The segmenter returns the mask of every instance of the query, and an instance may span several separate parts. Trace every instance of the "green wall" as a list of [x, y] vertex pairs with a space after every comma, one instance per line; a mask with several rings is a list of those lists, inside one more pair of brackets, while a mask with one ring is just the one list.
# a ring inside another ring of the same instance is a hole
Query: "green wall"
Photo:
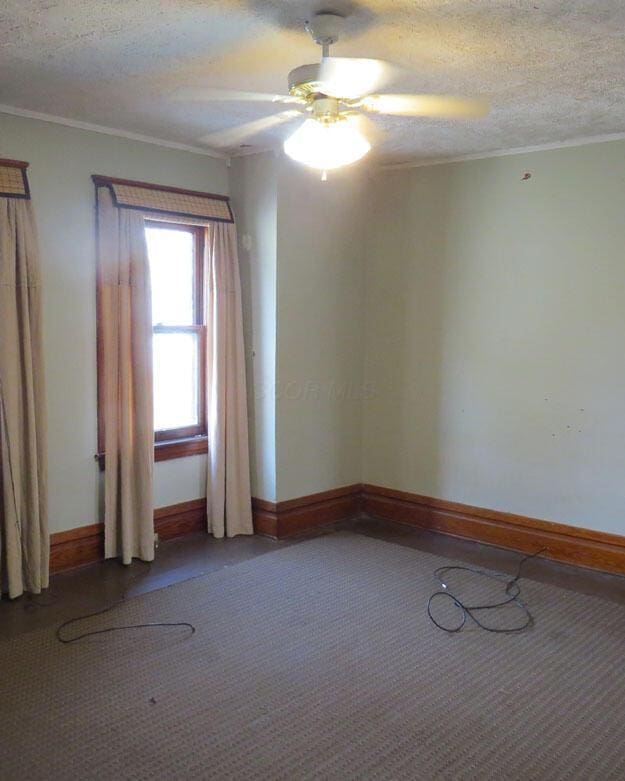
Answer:
[[377, 173], [370, 191], [366, 292], [365, 379], [376, 387], [373, 397], [365, 402], [363, 429], [363, 477], [366, 482], [594, 529], [625, 533], [625, 142], [619, 141], [551, 151]]

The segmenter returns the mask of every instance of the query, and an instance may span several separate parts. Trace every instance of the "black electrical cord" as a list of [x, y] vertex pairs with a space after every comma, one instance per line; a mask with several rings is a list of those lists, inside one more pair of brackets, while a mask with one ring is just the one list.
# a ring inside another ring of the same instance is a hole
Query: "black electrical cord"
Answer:
[[[429, 618], [436, 627], [448, 633], [455, 633], [461, 631], [469, 618], [482, 630], [493, 633], [509, 634], [521, 632], [533, 625], [534, 621], [532, 614], [521, 598], [521, 590], [518, 582], [521, 577], [522, 568], [525, 562], [538, 556], [546, 550], [544, 548], [532, 554], [525, 556], [519, 561], [516, 575], [511, 578], [503, 573], [495, 573], [474, 567], [454, 565], [437, 568], [434, 574], [439, 581], [443, 590], [438, 590], [431, 595], [428, 601], [427, 610]], [[449, 591], [448, 586], [444, 579], [445, 574], [452, 571], [463, 571], [505, 584], [504, 597], [499, 601], [491, 603], [474, 605], [467, 605], [456, 595]], [[476, 614], [482, 611], [492, 610], [505, 607], [513, 604], [525, 614], [525, 620], [523, 624], [511, 627], [495, 627], [489, 626], [480, 621]], [[434, 617], [432, 610], [432, 603], [437, 600], [445, 599], [451, 601], [460, 613], [460, 623], [454, 627], [446, 626]]]
[[[152, 622], [106, 627], [102, 629], [89, 631], [74, 637], [63, 637], [63, 629], [73, 624], [86, 619], [107, 613], [118, 607], [125, 602], [129, 591], [138, 576], [134, 575], [129, 581], [120, 599], [112, 604], [100, 610], [69, 619], [64, 622], [57, 627], [55, 634], [58, 641], [64, 644], [70, 644], [86, 638], [107, 633], [145, 628], [162, 627], [186, 627], [191, 630], [190, 635], [194, 634], [196, 630], [195, 626], [188, 622]], [[145, 577], [149, 574], [152, 564], [148, 562], [148, 568]]]

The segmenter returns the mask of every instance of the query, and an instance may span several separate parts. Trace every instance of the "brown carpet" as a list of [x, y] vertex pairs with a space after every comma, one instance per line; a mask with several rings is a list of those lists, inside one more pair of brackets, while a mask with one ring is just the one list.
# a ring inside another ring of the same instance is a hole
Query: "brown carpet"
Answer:
[[[536, 627], [522, 635], [503, 636], [471, 631], [449, 636], [435, 629], [426, 618], [426, 600], [435, 586], [431, 572], [443, 562], [438, 557], [348, 532], [320, 538], [130, 600], [111, 616], [84, 622], [94, 629], [110, 623], [189, 619], [199, 631], [190, 640], [183, 630], [141, 630], [133, 635], [106, 635], [72, 646], [60, 646], [50, 630], [38, 630], [0, 644], [0, 778], [5, 779], [286, 779], [621, 779], [625, 777], [625, 611], [622, 606], [525, 580], [522, 591], [536, 619]], [[472, 597], [485, 594], [482, 586], [474, 587]]]

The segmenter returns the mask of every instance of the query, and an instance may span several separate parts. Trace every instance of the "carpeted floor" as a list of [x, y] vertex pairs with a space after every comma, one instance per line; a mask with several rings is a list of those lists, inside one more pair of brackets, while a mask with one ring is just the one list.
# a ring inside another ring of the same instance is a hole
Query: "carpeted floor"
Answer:
[[[123, 635], [107, 635], [62, 647], [48, 628], [0, 642], [0, 776], [4, 779], [286, 779], [525, 779], [622, 779], [625, 775], [625, 607], [527, 580], [522, 581], [523, 594], [536, 618], [535, 628], [521, 635], [500, 636], [473, 630], [448, 636], [430, 625], [424, 607], [436, 585], [431, 572], [444, 561], [429, 554], [348, 532], [319, 538], [130, 600], [113, 614], [85, 622], [80, 631], [120, 622], [189, 620], [198, 627], [191, 639], [184, 629], [143, 630]], [[468, 597], [483, 597], [483, 587], [469, 585]]]

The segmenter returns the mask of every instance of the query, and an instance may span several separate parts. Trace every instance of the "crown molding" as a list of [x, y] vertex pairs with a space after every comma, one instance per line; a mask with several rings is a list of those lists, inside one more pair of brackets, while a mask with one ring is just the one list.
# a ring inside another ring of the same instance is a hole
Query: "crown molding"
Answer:
[[231, 153], [231, 159], [233, 159], [260, 154], [273, 153], [277, 155], [279, 151], [278, 147], [274, 145], [269, 146], [249, 147], [240, 148]]
[[425, 159], [398, 163], [380, 164], [378, 168], [384, 170], [399, 170], [440, 165], [459, 162], [471, 161], [516, 155], [596, 144], [625, 139], [625, 132], [583, 137], [562, 141], [522, 147], [511, 148], [479, 153], [440, 158]]
[[5, 114], [57, 124], [73, 128], [127, 139], [171, 149], [179, 150], [223, 160], [227, 162], [229, 159], [229, 155], [209, 148], [199, 147], [149, 136], [119, 129], [48, 114], [14, 107], [0, 103], [0, 114]]
[[[197, 154], [223, 160], [229, 165], [232, 158], [275, 151], [270, 147], [264, 147], [239, 150], [230, 155], [211, 148], [195, 146], [92, 123], [15, 107], [0, 103], [0, 113], [57, 124], [77, 129], [123, 138], [153, 145]], [[432, 158], [393, 163], [381, 163], [377, 165], [378, 170], [400, 170], [509, 156], [610, 142], [625, 139], [625, 131], [616, 133], [576, 138], [562, 141], [469, 154], [438, 158]]]

